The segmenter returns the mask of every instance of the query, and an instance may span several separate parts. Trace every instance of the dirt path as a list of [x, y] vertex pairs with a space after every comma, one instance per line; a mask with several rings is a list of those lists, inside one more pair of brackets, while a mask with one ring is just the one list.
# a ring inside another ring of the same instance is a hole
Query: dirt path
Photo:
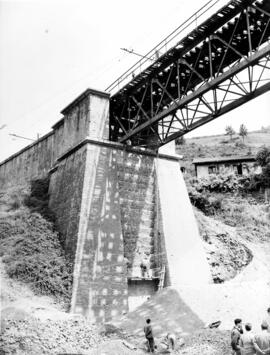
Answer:
[[256, 245], [251, 243], [246, 243], [253, 254], [253, 259], [249, 265], [238, 275], [233, 279], [222, 284], [205, 285], [198, 288], [181, 287], [177, 288], [183, 300], [185, 300], [200, 318], [207, 324], [218, 320], [222, 320], [221, 329], [231, 329], [233, 319], [238, 317], [242, 318], [244, 322], [252, 322], [254, 330], [259, 330], [261, 322], [266, 315], [266, 310], [270, 305], [270, 246], [265, 243], [260, 245]]

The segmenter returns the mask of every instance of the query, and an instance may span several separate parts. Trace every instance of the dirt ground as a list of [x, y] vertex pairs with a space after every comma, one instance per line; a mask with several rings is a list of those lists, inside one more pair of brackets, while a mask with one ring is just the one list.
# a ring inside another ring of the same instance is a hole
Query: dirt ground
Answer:
[[[2, 314], [2, 333], [0, 341], [5, 354], [33, 355], [38, 354], [63, 354], [67, 353], [97, 355], [118, 355], [145, 354], [142, 331], [145, 319], [149, 316], [152, 318], [157, 344], [168, 331], [178, 332], [178, 344], [183, 343], [179, 339], [184, 339], [185, 344], [175, 349], [174, 354], [229, 355], [229, 330], [235, 317], [242, 317], [244, 322], [248, 321], [253, 324], [256, 332], [270, 302], [270, 271], [268, 267], [270, 260], [270, 247], [267, 243], [255, 244], [249, 243], [248, 247], [253, 252], [253, 258], [249, 265], [233, 279], [224, 283], [209, 285], [196, 289], [187, 287], [175, 289], [169, 288], [159, 293], [137, 309], [116, 322], [117, 326], [125, 330], [125, 334], [105, 334], [102, 330], [90, 324], [83, 319], [69, 315], [64, 309], [51, 298], [35, 296], [27, 286], [7, 278], [2, 266], [1, 270], [2, 282], [1, 302]], [[221, 320], [220, 328], [211, 330], [204, 328], [208, 323]], [[136, 351], [127, 347], [129, 343], [136, 347]]]
[[[147, 353], [144, 344], [145, 340], [142, 334], [138, 334], [130, 329], [126, 328], [124, 333], [116, 331], [106, 333], [107, 328], [94, 326], [81, 317], [70, 315], [50, 297], [37, 296], [25, 285], [8, 278], [1, 263], [1, 326], [0, 347], [3, 354], [33, 355], [40, 354], [60, 354], [109, 355], [141, 355]], [[178, 345], [173, 354], [197, 354], [199, 350], [202, 355], [218, 355], [227, 354], [226, 350], [221, 354], [218, 349], [228, 349], [228, 333], [217, 330], [202, 329], [185, 339], [185, 345], [180, 346], [182, 342], [182, 338], [178, 336]], [[156, 344], [158, 345], [163, 336], [160, 332], [156, 334]], [[156, 351], [160, 354], [165, 352]]]

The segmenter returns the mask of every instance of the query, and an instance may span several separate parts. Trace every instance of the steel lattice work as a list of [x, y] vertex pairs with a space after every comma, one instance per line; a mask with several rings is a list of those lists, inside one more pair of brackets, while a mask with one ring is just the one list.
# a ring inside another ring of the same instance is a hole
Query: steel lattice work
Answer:
[[110, 139], [115, 141], [124, 142], [130, 140], [132, 145], [145, 146], [157, 148], [216, 118], [229, 111], [270, 90], [270, 0], [232, 0], [209, 19], [204, 22], [153, 63], [115, 94], [111, 97], [110, 118]]

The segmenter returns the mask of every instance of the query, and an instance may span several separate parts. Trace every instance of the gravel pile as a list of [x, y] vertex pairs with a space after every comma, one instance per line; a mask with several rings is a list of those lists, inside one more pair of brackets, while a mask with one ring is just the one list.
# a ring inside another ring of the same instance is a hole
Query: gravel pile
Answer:
[[85, 320], [82, 318], [75, 320], [74, 319], [57, 321], [47, 320], [41, 322], [36, 319], [32, 320], [5, 320], [3, 326], [2, 333], [0, 339], [0, 348], [4, 351], [3, 354], [18, 354], [22, 355], [51, 354], [61, 354], [65, 353], [84, 354], [96, 346], [103, 341], [104, 337], [99, 334], [98, 328], [90, 324]]
[[[217, 329], [204, 329], [194, 332], [193, 334], [184, 338], [180, 337], [177, 337], [176, 348], [171, 354], [178, 355], [226, 355], [231, 354], [230, 341], [230, 331], [221, 331]], [[129, 335], [128, 343], [133, 345], [138, 349], [132, 350], [125, 346], [123, 341], [119, 339], [115, 339], [101, 343], [98, 347], [89, 352], [89, 355], [140, 355], [146, 354], [145, 347], [145, 338], [141, 336], [135, 336]], [[163, 337], [159, 338], [155, 338], [156, 345], [159, 345]], [[155, 354], [164, 354], [164, 351], [158, 350]]]
[[230, 339], [230, 331], [221, 331], [217, 329], [204, 329], [197, 332], [193, 335], [185, 338], [185, 345], [179, 349], [177, 349], [176, 354], [201, 355], [226, 355], [231, 354]]
[[[1, 354], [5, 355], [14, 354], [19, 355], [56, 354], [94, 354], [119, 355], [123, 354], [130, 355], [142, 354], [141, 346], [145, 339], [141, 336], [134, 336], [132, 333], [123, 335], [119, 328], [112, 329], [108, 326], [98, 327], [90, 324], [83, 318], [53, 321], [51, 320], [41, 321], [37, 319], [27, 319], [21, 320], [7, 319], [2, 322], [2, 333], [0, 337], [0, 344]], [[183, 346], [178, 338], [177, 347], [173, 354], [204, 355], [226, 355], [230, 354], [230, 332], [217, 329], [202, 329], [184, 338], [184, 344]], [[125, 337], [129, 343], [137, 346], [137, 350], [131, 350], [122, 344]], [[156, 338], [157, 344], [161, 338]]]

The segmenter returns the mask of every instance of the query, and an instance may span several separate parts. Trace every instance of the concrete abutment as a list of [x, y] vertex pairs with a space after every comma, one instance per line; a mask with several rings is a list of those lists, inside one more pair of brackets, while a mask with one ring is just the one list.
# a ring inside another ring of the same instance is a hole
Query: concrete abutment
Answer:
[[[105, 93], [89, 89], [61, 112], [65, 115], [53, 128], [52, 132], [8, 159], [0, 165], [1, 179], [3, 186], [26, 183], [32, 179], [50, 174], [50, 206], [56, 215], [57, 227], [62, 236], [64, 247], [67, 255], [74, 264], [73, 292], [72, 297], [71, 312], [85, 314], [91, 321], [100, 322], [110, 319], [136, 306], [157, 290], [162, 268], [166, 270], [164, 286], [190, 285], [210, 282], [210, 273], [185, 185], [180, 171], [179, 158], [175, 155], [157, 154], [152, 151], [122, 145], [108, 140], [109, 120], [109, 96]], [[149, 264], [149, 272], [142, 278], [141, 262]]]

